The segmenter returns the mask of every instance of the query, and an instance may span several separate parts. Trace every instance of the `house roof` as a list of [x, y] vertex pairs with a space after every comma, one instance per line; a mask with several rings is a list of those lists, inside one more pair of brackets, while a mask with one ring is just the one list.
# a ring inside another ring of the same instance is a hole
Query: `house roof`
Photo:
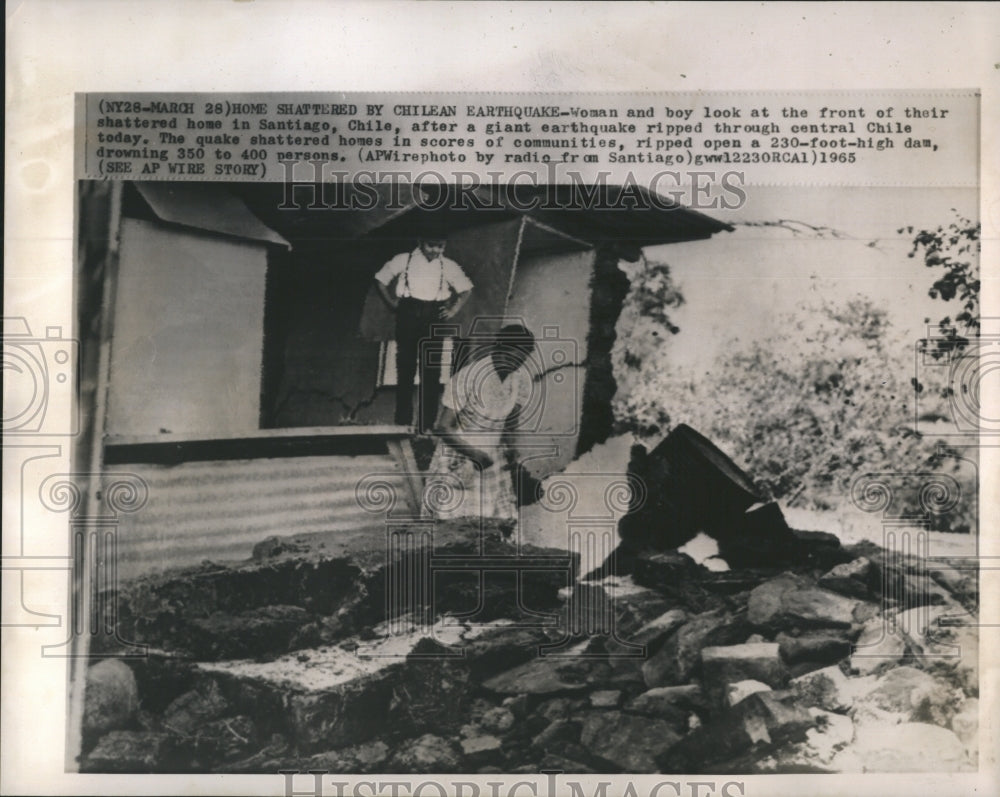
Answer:
[[226, 189], [225, 185], [175, 182], [135, 182], [135, 187], [155, 215], [164, 222], [248, 240], [254, 240], [291, 248], [291, 244], [275, 230], [265, 224], [251, 212], [242, 199]]
[[[410, 185], [353, 187], [349, 184], [296, 186], [295, 193], [282, 184], [245, 184], [234, 187], [263, 221], [289, 239], [320, 238], [345, 240], [366, 237], [412, 238], [429, 228], [441, 233], [525, 216], [594, 246], [610, 241], [622, 247], [638, 247], [708, 238], [717, 232], [733, 230], [732, 226], [685, 207], [675, 201], [636, 185], [531, 185], [489, 184], [472, 188], [432, 185], [416, 187]], [[366, 209], [355, 209], [360, 201]]]

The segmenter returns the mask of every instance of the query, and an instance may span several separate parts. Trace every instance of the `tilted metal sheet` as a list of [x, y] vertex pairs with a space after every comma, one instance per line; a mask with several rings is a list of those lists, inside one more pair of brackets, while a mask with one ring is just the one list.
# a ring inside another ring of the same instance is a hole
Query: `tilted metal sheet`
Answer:
[[377, 524], [380, 519], [364, 511], [356, 497], [357, 482], [370, 473], [388, 474], [385, 480], [395, 488], [399, 503], [406, 500], [406, 484], [398, 465], [389, 455], [379, 456], [322, 456], [191, 462], [174, 465], [130, 464], [116, 465], [114, 470], [132, 472], [148, 485], [148, 501], [137, 513], [121, 515], [118, 537], [118, 577], [123, 579], [158, 570], [197, 564], [203, 561], [231, 561], [249, 558], [255, 545], [269, 536], [344, 531]]

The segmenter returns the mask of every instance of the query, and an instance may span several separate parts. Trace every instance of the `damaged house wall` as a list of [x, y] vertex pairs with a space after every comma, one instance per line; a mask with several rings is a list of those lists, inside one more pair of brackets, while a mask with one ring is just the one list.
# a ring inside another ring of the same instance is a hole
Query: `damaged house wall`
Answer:
[[[390, 257], [413, 246], [425, 220], [416, 209], [319, 212], [302, 203], [298, 211], [283, 210], [284, 189], [281, 185], [161, 184], [125, 184], [126, 225], [125, 284], [105, 307], [105, 317], [124, 311], [110, 343], [116, 359], [109, 376], [113, 403], [122, 408], [121, 396], [153, 395], [156, 400], [129, 409], [142, 423], [110, 423], [94, 434], [103, 441], [103, 465], [137, 473], [150, 484], [150, 504], [123, 521], [121, 556], [128, 574], [209, 558], [224, 560], [245, 557], [256, 542], [271, 534], [334, 532], [372, 522], [349, 496], [359, 477], [371, 472], [388, 473], [397, 485], [410, 466], [390, 453], [390, 440], [409, 433], [391, 424], [394, 386], [378, 386], [380, 342], [359, 337], [359, 317], [375, 271]], [[530, 460], [527, 467], [537, 479], [558, 470], [610, 432], [609, 398], [615, 392], [608, 352], [622, 298], [614, 237], [626, 229], [636, 245], [708, 237], [726, 226], [686, 210], [635, 215], [627, 225], [621, 213], [577, 207], [568, 195], [562, 209], [541, 218], [512, 209], [452, 211], [436, 222], [449, 230], [449, 252], [469, 273], [477, 289], [456, 322], [467, 335], [474, 317], [521, 318], [539, 335], [545, 397], [540, 414], [519, 441], [521, 447], [550, 446], [558, 455]], [[165, 331], [157, 361], [141, 320], [154, 304]], [[224, 302], [216, 290], [204, 290], [202, 269], [238, 284]], [[140, 288], [146, 284], [163, 286], [143, 297]], [[91, 211], [91, 198], [81, 193], [83, 212]], [[151, 361], [166, 366], [160, 371], [140, 368]], [[137, 389], [158, 379], [158, 390]], [[186, 382], [187, 392], [171, 384]]]
[[538, 360], [543, 375], [536, 385], [541, 392], [542, 404], [537, 414], [525, 422], [530, 430], [518, 431], [514, 444], [530, 458], [530, 446], [559, 448], [556, 456], [529, 459], [526, 464], [534, 476], [540, 477], [564, 468], [574, 457], [577, 439], [586, 420], [581, 414], [585, 385], [592, 377], [588, 358], [590, 307], [593, 297], [590, 278], [595, 257], [593, 249], [579, 252], [524, 258], [518, 264], [514, 289], [507, 310], [508, 319], [521, 319], [536, 335]]

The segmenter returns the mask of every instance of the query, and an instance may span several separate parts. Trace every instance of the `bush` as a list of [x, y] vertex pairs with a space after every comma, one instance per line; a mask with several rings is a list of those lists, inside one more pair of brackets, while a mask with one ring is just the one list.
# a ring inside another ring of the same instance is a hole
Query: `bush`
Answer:
[[[913, 416], [913, 344], [894, 334], [886, 312], [861, 295], [839, 306], [826, 300], [782, 319], [782, 333], [744, 341], [733, 340], [704, 372], [683, 371], [671, 363], [663, 339], [678, 330], [667, 318], [646, 312], [651, 284], [671, 297], [672, 307], [683, 301], [664, 264], [656, 264], [652, 274], [637, 273], [625, 307], [614, 362], [619, 389], [613, 404], [618, 428], [652, 444], [678, 423], [685, 422], [712, 439], [752, 475], [761, 491], [772, 499], [816, 509], [833, 509], [849, 502], [851, 484], [863, 473], [945, 472], [959, 479], [967, 495], [975, 495], [975, 477], [947, 450], [916, 431]], [[934, 528], [967, 531], [974, 525], [974, 500], [946, 515], [932, 517]], [[896, 496], [907, 507], [917, 507], [915, 487]]]

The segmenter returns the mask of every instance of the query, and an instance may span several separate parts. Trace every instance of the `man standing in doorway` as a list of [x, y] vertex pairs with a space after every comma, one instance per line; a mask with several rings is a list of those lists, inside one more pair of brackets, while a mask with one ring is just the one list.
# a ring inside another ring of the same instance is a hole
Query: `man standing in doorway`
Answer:
[[375, 275], [376, 285], [384, 300], [394, 309], [396, 317], [395, 327], [397, 383], [395, 424], [410, 425], [413, 419], [412, 398], [414, 381], [419, 362], [421, 391], [419, 427], [421, 432], [428, 432], [434, 427], [441, 393], [441, 356], [444, 337], [434, 334], [433, 326], [455, 317], [469, 298], [473, 285], [457, 262], [443, 256], [447, 241], [442, 237], [429, 235], [421, 238], [416, 249], [393, 256]]

